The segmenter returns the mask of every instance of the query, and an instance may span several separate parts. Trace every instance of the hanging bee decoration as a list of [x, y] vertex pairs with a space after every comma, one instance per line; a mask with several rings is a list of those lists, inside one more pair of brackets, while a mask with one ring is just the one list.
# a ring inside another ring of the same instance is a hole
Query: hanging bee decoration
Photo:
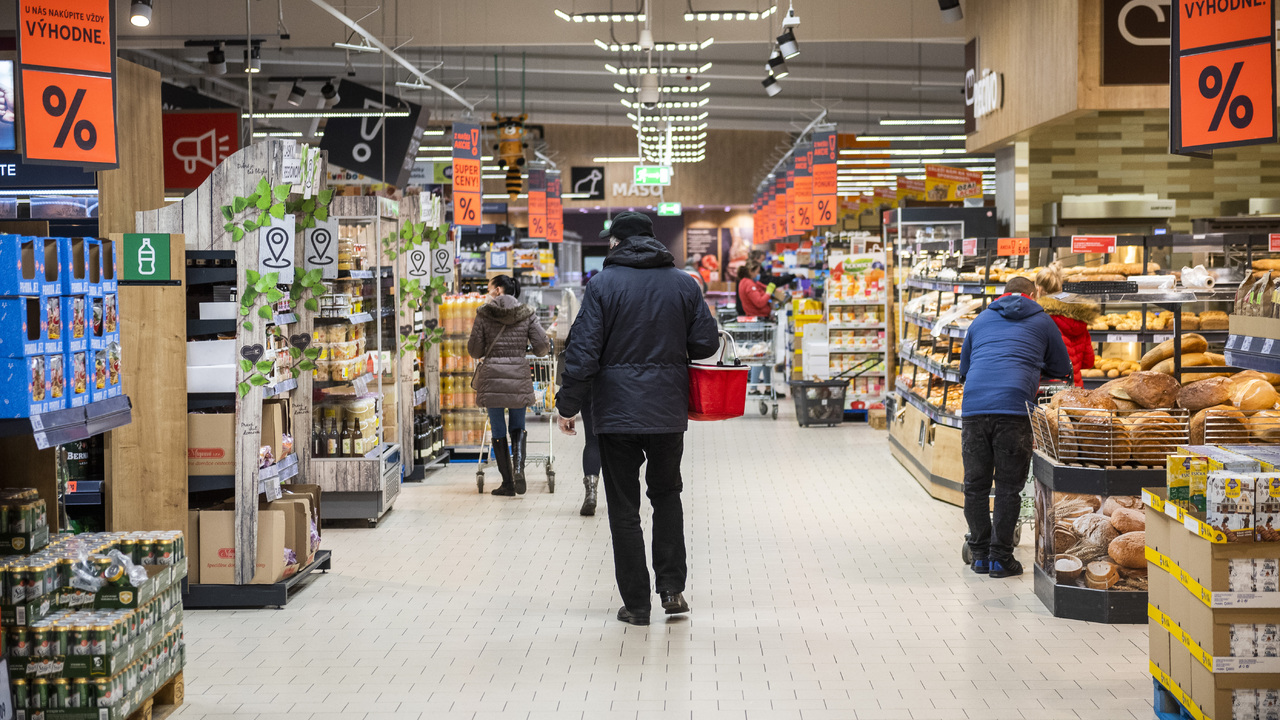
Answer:
[[494, 112], [492, 117], [497, 125], [496, 130], [497, 141], [493, 146], [495, 157], [500, 167], [506, 171], [505, 186], [511, 200], [515, 200], [523, 188], [522, 171], [526, 163], [525, 151], [529, 146], [525, 139], [527, 135], [525, 124], [527, 114], [504, 117]]

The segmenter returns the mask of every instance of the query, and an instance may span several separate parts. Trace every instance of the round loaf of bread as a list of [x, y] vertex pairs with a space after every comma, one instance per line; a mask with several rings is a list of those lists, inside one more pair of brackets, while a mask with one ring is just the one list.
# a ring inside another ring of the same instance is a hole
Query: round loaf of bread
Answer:
[[1140, 497], [1134, 496], [1114, 495], [1112, 496], [1107, 496], [1103, 502], [1100, 512], [1105, 515], [1112, 516], [1116, 509], [1129, 509], [1141, 512], [1144, 506]]
[[1249, 417], [1247, 423], [1250, 435], [1256, 439], [1268, 443], [1280, 443], [1280, 410], [1262, 410]]
[[1243, 411], [1248, 412], [1274, 408], [1280, 400], [1280, 396], [1272, 385], [1265, 380], [1256, 378], [1251, 378], [1235, 384], [1232, 394], [1232, 401], [1234, 405]]
[[1186, 409], [1193, 414], [1207, 407], [1231, 403], [1231, 392], [1233, 385], [1228, 378], [1217, 377], [1191, 383], [1183, 386], [1179, 391], [1177, 399], [1177, 406]]
[[1126, 420], [1132, 446], [1130, 459], [1141, 465], [1164, 465], [1167, 456], [1176, 452], [1177, 446], [1183, 442], [1183, 435], [1180, 427], [1180, 421], [1169, 413], [1160, 411], [1132, 413]]
[[1148, 409], [1175, 407], [1180, 387], [1177, 380], [1168, 375], [1156, 372], [1144, 371], [1134, 373], [1124, 378], [1121, 385], [1111, 393], [1115, 396], [1130, 400]]
[[1244, 414], [1231, 405], [1218, 405], [1200, 410], [1191, 419], [1189, 429], [1189, 439], [1192, 445], [1202, 445], [1209, 441], [1228, 444], [1247, 442], [1249, 435]]
[[1138, 531], [1145, 531], [1145, 517], [1142, 511], [1126, 508], [1119, 508], [1110, 516], [1112, 524], [1119, 533], [1123, 534]]
[[1147, 562], [1145, 556], [1145, 531], [1134, 531], [1120, 535], [1110, 542], [1108, 548], [1108, 554], [1115, 562], [1123, 567], [1131, 569], [1142, 569], [1147, 567]]

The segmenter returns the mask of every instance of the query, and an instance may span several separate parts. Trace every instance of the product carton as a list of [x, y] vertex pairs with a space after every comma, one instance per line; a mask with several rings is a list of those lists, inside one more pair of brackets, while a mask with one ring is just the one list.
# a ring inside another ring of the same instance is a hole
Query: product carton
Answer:
[[287, 401], [281, 400], [268, 400], [263, 402], [262, 411], [260, 446], [265, 447], [270, 447], [272, 452], [272, 462], [277, 462], [284, 458], [283, 438], [282, 434], [287, 431], [285, 423], [288, 416]]
[[101, 241], [95, 238], [84, 238], [87, 248], [88, 257], [87, 268], [87, 276], [88, 286], [86, 294], [90, 297], [102, 297], [104, 290], [102, 276], [102, 261], [101, 254], [102, 250]]
[[1280, 475], [1260, 476], [1255, 482], [1254, 522], [1255, 542], [1280, 542]]
[[197, 584], [201, 583], [199, 570], [201, 565], [200, 560], [199, 526], [200, 510], [188, 510], [188, 525], [184, 536], [188, 561], [188, 584]]
[[[1184, 509], [1205, 512], [1205, 492], [1208, 473], [1214, 471], [1257, 472], [1263, 468], [1257, 458], [1238, 451], [1239, 446], [1222, 446], [1201, 445], [1179, 447], [1176, 456], [1172, 456], [1167, 460], [1169, 499]], [[1181, 456], [1192, 459], [1188, 461], [1177, 461], [1173, 458]]]
[[[199, 576], [201, 584], [235, 584], [235, 511], [229, 509], [201, 510], [199, 520]], [[273, 584], [284, 577], [285, 520], [283, 512], [274, 510], [260, 510], [258, 514], [256, 568], [252, 584]]]
[[217, 476], [234, 475], [236, 471], [235, 460], [235, 415], [230, 413], [213, 413], [205, 414], [193, 413], [188, 415], [188, 475], [193, 476]]
[[43, 257], [37, 238], [10, 234], [0, 234], [0, 297], [37, 296], [41, 295], [41, 286], [40, 282], [43, 269], [42, 261]]
[[65, 296], [60, 297], [62, 326], [61, 331], [62, 346], [61, 351], [67, 353], [82, 352], [88, 349], [90, 332], [88, 303], [85, 295]]
[[105, 293], [102, 297], [91, 298], [90, 329], [90, 350], [102, 350], [114, 343], [118, 344], [120, 340], [118, 309], [118, 299], [116, 293]]
[[312, 554], [319, 549], [319, 538], [321, 534], [320, 522], [321, 514], [321, 486], [314, 484], [292, 484], [283, 486], [284, 497], [288, 498], [292, 494], [308, 497], [316, 536], [315, 543], [311, 550]]
[[101, 248], [100, 255], [101, 265], [100, 270], [103, 293], [116, 293], [118, 289], [118, 279], [117, 275], [118, 261], [118, 248], [116, 243], [108, 238], [103, 238], [98, 240]]
[[286, 567], [285, 576], [295, 574], [301, 567], [305, 567], [310, 560], [309, 552], [310, 546], [310, 514], [309, 499], [294, 497], [260, 504], [260, 510], [281, 511], [285, 521], [285, 548], [293, 550], [295, 555], [295, 563]]
[[298, 529], [297, 546], [291, 546], [297, 554], [300, 566], [304, 567], [313, 560], [315, 551], [318, 547], [318, 542], [312, 535], [313, 526], [318, 519], [310, 498], [305, 495], [294, 494], [284, 496], [275, 502], [291, 505], [302, 509], [305, 513], [301, 518], [301, 524]]
[[65, 355], [66, 371], [68, 387], [67, 391], [68, 407], [80, 407], [90, 402], [90, 388], [94, 382], [91, 377], [92, 365], [89, 358], [90, 354], [87, 350], [69, 353]]
[[106, 348], [90, 352], [92, 363], [91, 371], [93, 382], [90, 389], [90, 402], [96, 402], [121, 395], [120, 350], [118, 343], [113, 343]]
[[87, 295], [89, 291], [89, 244], [88, 239], [81, 237], [56, 238], [59, 261], [60, 295]]
[[1154, 618], [1149, 618], [1148, 622], [1149, 638], [1149, 660], [1166, 673], [1172, 674], [1171, 659], [1171, 645], [1172, 639], [1168, 631]]
[[[1247, 672], [1243, 673], [1212, 673], [1199, 662], [1193, 662], [1191, 670], [1192, 679], [1189, 692], [1186, 685], [1181, 687], [1190, 694], [1192, 700], [1207, 718], [1222, 719], [1229, 719], [1233, 717], [1247, 717], [1244, 715], [1235, 715], [1235, 703], [1242, 693], [1247, 696], [1259, 691], [1263, 694], [1280, 688], [1280, 674]], [[1266, 719], [1275, 715], [1247, 715], [1247, 716]]]
[[1207, 524], [1223, 532], [1229, 542], [1252, 542], [1254, 538], [1254, 510], [1256, 473], [1211, 472], [1208, 477], [1206, 488], [1206, 507], [1205, 520]]
[[[0, 418], [24, 418], [66, 408], [66, 383], [63, 368], [64, 355], [38, 355], [27, 358], [0, 358]], [[58, 384], [51, 387], [50, 372], [56, 372]]]
[[[46, 347], [50, 345], [42, 318], [42, 299], [38, 297], [16, 297], [12, 298], [0, 298], [0, 347], [5, 355], [11, 357], [28, 357], [46, 353]], [[61, 352], [60, 343], [52, 343], [58, 345], [57, 351]]]
[[41, 257], [41, 264], [40, 295], [47, 297], [56, 297], [62, 295], [62, 269], [63, 259], [59, 252], [59, 239], [51, 237], [35, 237], [37, 252]]

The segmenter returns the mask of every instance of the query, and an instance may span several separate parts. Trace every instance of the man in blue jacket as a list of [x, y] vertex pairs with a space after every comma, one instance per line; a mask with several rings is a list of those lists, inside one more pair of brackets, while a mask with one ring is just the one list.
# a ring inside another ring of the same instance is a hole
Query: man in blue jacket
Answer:
[[[1032, 281], [1018, 276], [1005, 284], [1007, 294], [992, 302], [970, 325], [963, 344], [959, 374], [964, 383], [962, 410], [962, 454], [964, 466], [964, 511], [969, 529], [968, 543], [973, 557], [972, 571], [998, 578], [1020, 575], [1023, 567], [1013, 556], [1014, 534], [1021, 506], [1020, 491], [1025, 484], [1032, 455], [1032, 429], [1025, 404], [1033, 402], [1042, 377], [1071, 379], [1073, 369], [1058, 327], [1035, 300], [1036, 288]], [[995, 498], [992, 512], [987, 511], [994, 478]]]
[[681, 464], [688, 413], [688, 360], [710, 357], [719, 349], [719, 331], [695, 280], [674, 265], [673, 255], [654, 237], [651, 220], [644, 214], [624, 211], [600, 237], [610, 237], [611, 247], [602, 271], [587, 283], [583, 301], [566, 342], [562, 386], [555, 399], [561, 431], [574, 435], [574, 421], [586, 399], [599, 445], [618, 587], [624, 602], [617, 619], [635, 625], [649, 625], [652, 598], [640, 514], [640, 469], [647, 459], [646, 494], [653, 509], [653, 564], [655, 585], [667, 615], [690, 611], [683, 595], [687, 573], [683, 524]]

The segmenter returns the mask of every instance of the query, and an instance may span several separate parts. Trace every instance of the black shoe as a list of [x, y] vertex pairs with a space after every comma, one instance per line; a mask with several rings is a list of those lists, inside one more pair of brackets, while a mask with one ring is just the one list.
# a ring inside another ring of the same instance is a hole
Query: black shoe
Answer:
[[1023, 571], [1023, 566], [1015, 559], [1010, 558], [1003, 560], [989, 560], [990, 569], [989, 576], [992, 578], [1003, 578], [1021, 575]]
[[650, 623], [650, 612], [631, 611], [627, 607], [623, 606], [619, 610], [617, 614], [617, 619], [626, 623], [639, 626], [648, 626]]
[[989, 574], [991, 568], [989, 560], [985, 558], [980, 559], [975, 559], [972, 564], [971, 567], [974, 573], [981, 574]]
[[519, 495], [525, 494], [527, 488], [525, 474], [527, 434], [525, 430], [511, 430], [510, 435], [510, 446], [512, 471], [515, 493]]
[[599, 475], [584, 477], [585, 496], [583, 504], [580, 510], [580, 515], [585, 516], [594, 516], [597, 505]]
[[511, 458], [506, 438], [494, 438], [492, 444], [493, 454], [495, 458], [495, 463], [502, 479], [501, 486], [490, 493], [496, 496], [514, 496], [516, 492], [512, 475]]
[[660, 594], [663, 608], [668, 615], [687, 613], [690, 612], [690, 608], [682, 594], [678, 592], [674, 593], [664, 593]]

